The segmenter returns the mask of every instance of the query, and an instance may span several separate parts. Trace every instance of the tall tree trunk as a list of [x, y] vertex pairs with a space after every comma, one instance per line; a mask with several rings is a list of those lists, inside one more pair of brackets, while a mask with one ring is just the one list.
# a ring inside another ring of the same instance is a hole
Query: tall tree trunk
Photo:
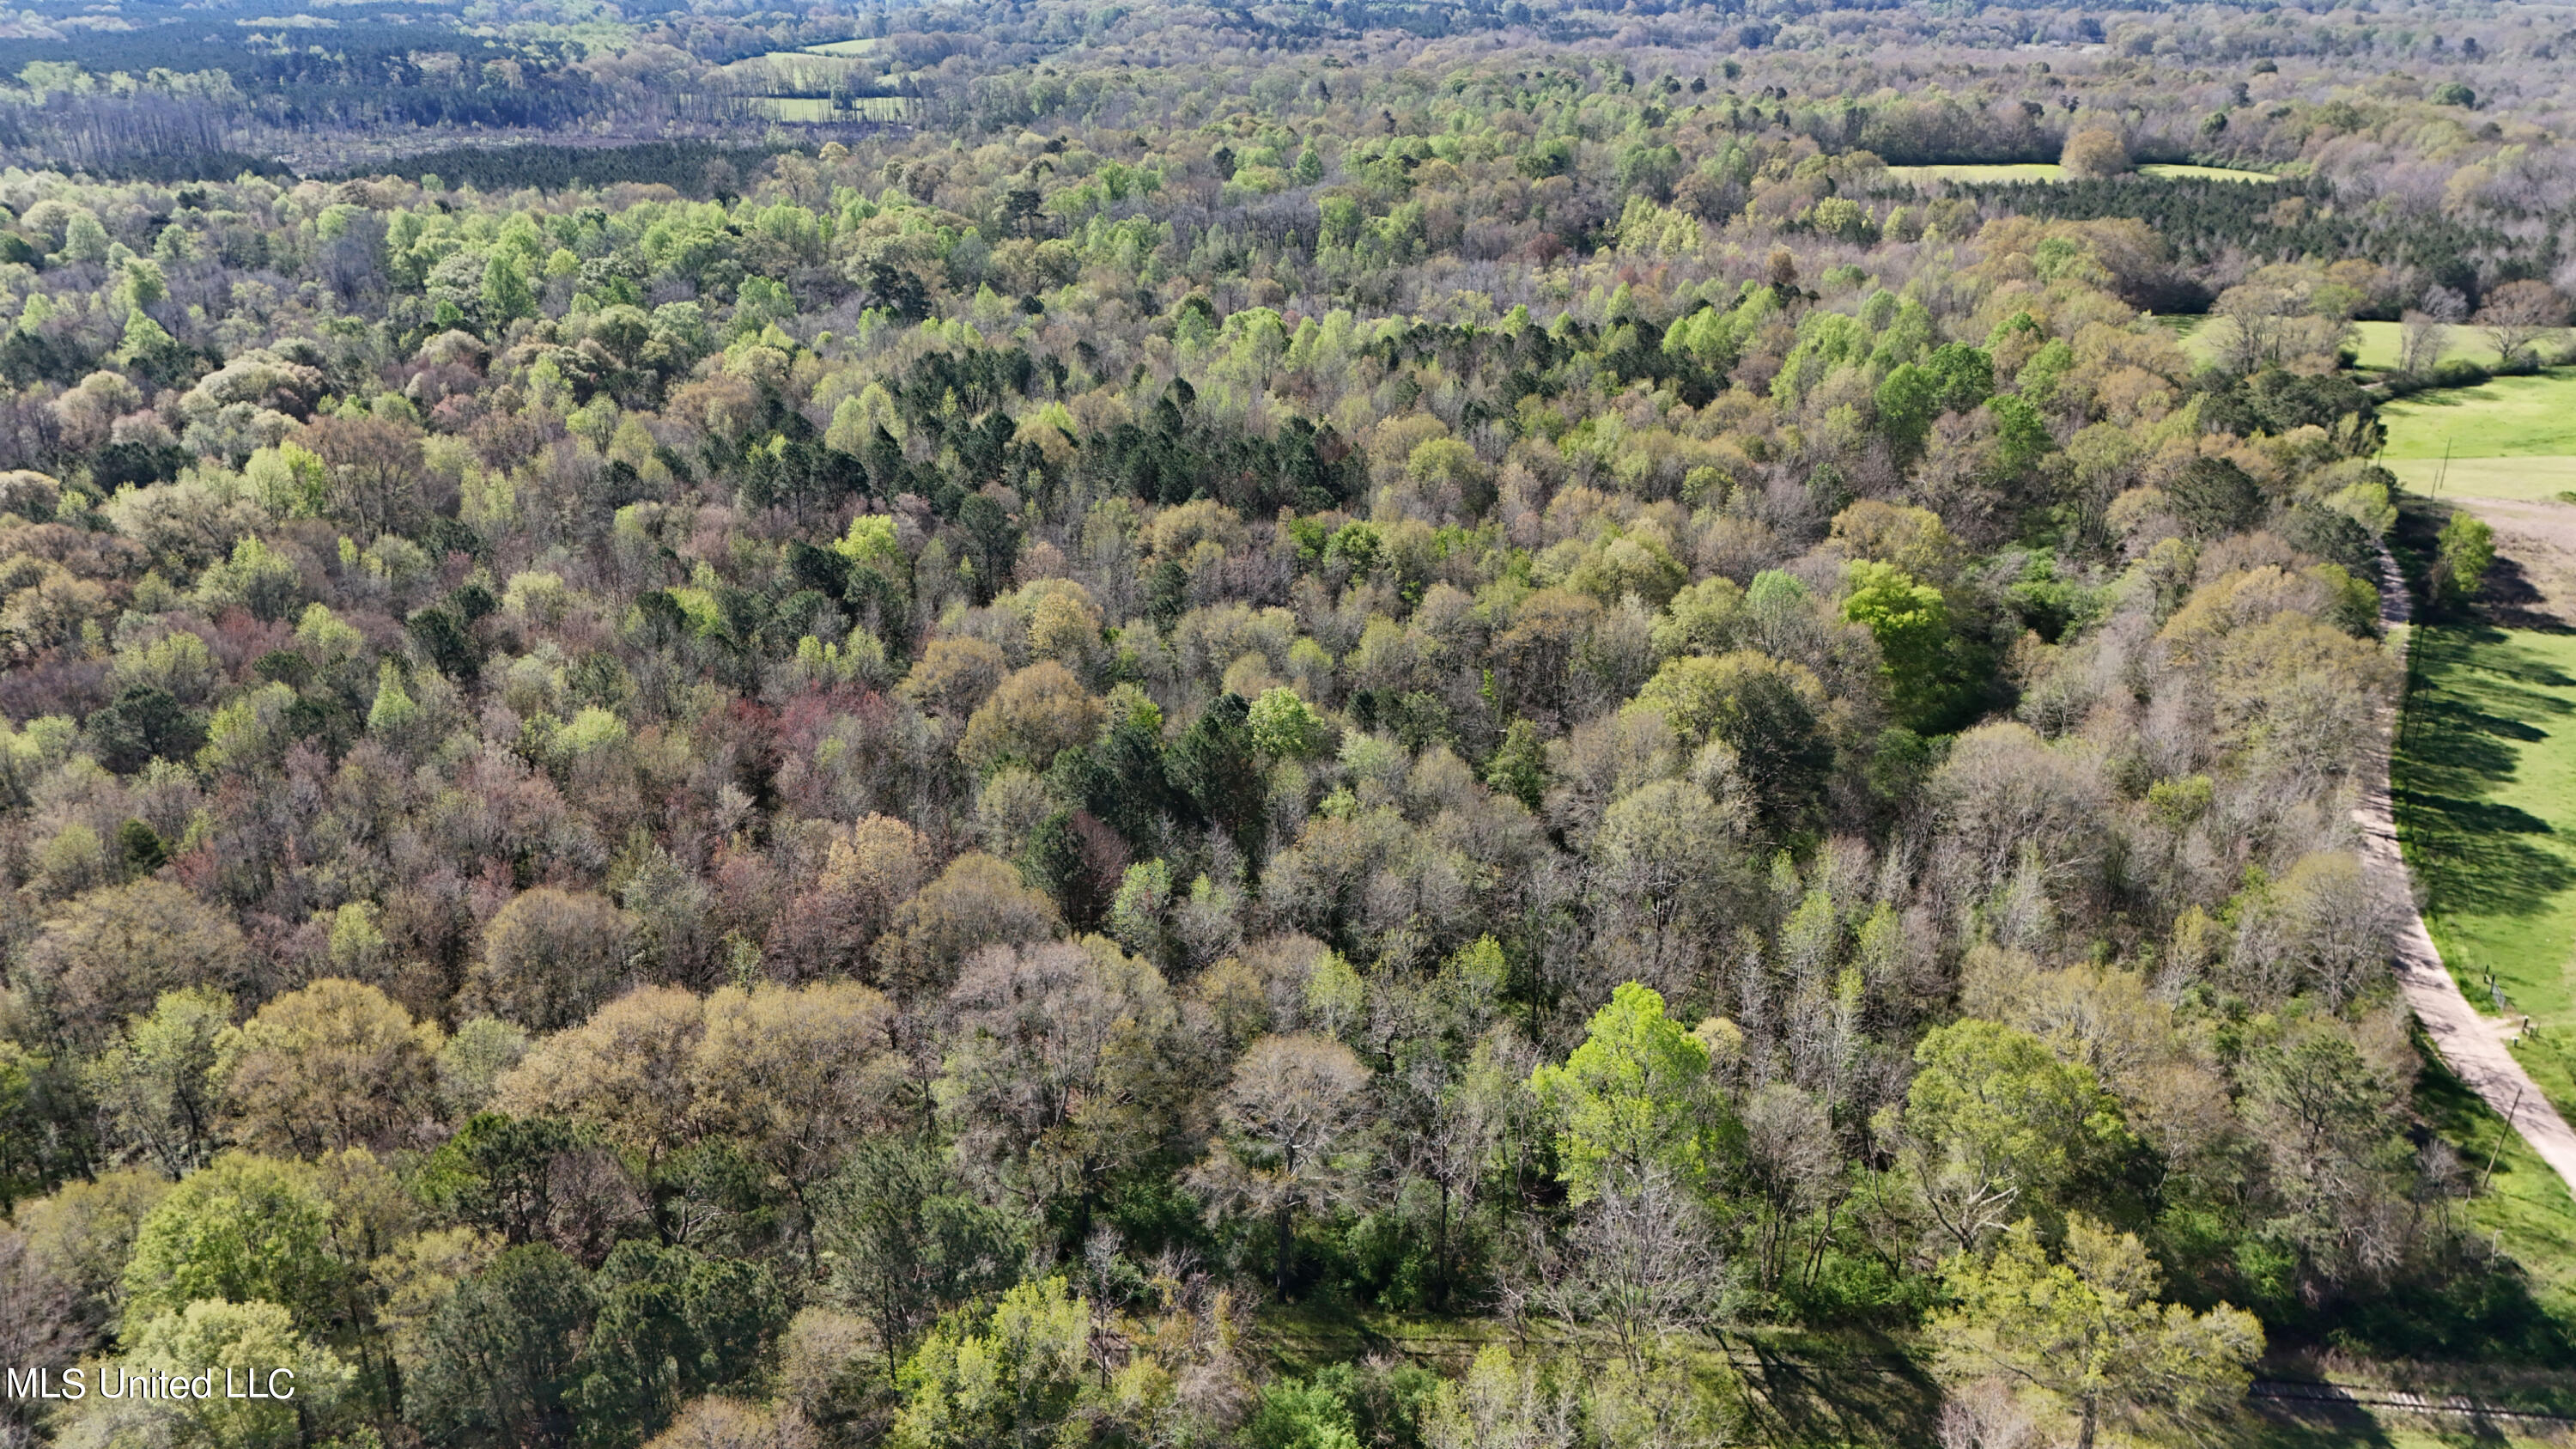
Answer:
[[1434, 1287], [1434, 1307], [1445, 1311], [1448, 1302], [1450, 1275], [1449, 1254], [1450, 1186], [1445, 1174], [1440, 1181], [1440, 1210], [1435, 1251], [1436, 1273]]

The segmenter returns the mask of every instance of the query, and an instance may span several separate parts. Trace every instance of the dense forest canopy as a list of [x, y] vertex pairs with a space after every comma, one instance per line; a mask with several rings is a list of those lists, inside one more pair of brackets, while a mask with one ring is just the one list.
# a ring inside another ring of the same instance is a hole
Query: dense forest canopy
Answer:
[[[2571, 1327], [2462, 1211], [2484, 1179], [2414, 1108], [2419, 1058], [2386, 965], [2397, 900], [2361, 870], [2354, 822], [2401, 672], [2379, 622], [2393, 491], [2375, 408], [2394, 392], [2558, 360], [2576, 212], [2576, 11], [2533, 5], [2246, 8], [1540, 6], [516, 7], [12, 12], [0, 199], [0, 1361], [109, 1378], [225, 1363], [293, 1368], [294, 1402], [0, 1402], [5, 1441], [119, 1446], [1672, 1445], [1820, 1435], [1725, 1354], [1726, 1335], [1896, 1344], [1943, 1384], [1887, 1442], [2133, 1442], [2187, 1437], [2237, 1399], [2266, 1342], [2567, 1369]], [[1353, 1315], [1453, 1334], [1446, 1366], [1329, 1337]], [[2404, 322], [2400, 369], [2353, 372], [2354, 320]], [[1907, 167], [2046, 161], [2063, 184], [2005, 185]], [[2484, 562], [2462, 547], [2433, 566], [2434, 602]], [[2494, 341], [2492, 365], [2442, 359], [2450, 330]], [[2187, 352], [2161, 311], [2212, 312]], [[2158, 160], [2259, 176], [2139, 175]]]

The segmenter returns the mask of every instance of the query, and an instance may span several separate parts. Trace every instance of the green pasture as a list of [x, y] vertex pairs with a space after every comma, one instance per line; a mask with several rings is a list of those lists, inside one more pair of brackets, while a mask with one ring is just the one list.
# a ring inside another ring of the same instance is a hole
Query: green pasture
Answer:
[[1953, 181], [1976, 183], [2011, 182], [2026, 183], [2053, 182], [2062, 178], [2062, 168], [2054, 163], [2030, 163], [2026, 164], [1979, 164], [1892, 166], [1886, 169], [1890, 177], [1906, 182]]
[[[2365, 371], [2387, 371], [2395, 369], [2400, 351], [2402, 323], [2387, 321], [2361, 321], [2353, 324], [2352, 346], [2358, 368]], [[2154, 319], [2171, 330], [2197, 365], [2215, 360], [2217, 341], [2210, 316], [2163, 314]], [[2466, 359], [2491, 363], [2495, 355], [2481, 332], [2467, 326], [2452, 327], [2439, 360]]]
[[2530, 1015], [2542, 1038], [2521, 1051], [2526, 1067], [2562, 1110], [2576, 1109], [2576, 1079], [2561, 1041], [2576, 1034], [2576, 992], [2569, 961], [2576, 952], [2576, 634], [2499, 628], [2474, 619], [2420, 626], [2413, 634], [2410, 688], [2392, 766], [2393, 800], [2402, 846], [2423, 898], [2423, 916], [2445, 963], [2479, 1010], [2494, 1010], [2487, 982], [2490, 973], [2515, 1012]]
[[[2576, 630], [2500, 628], [2483, 618], [2431, 620], [2412, 631], [2408, 688], [2390, 769], [2399, 837], [2422, 900], [2422, 915], [2448, 969], [2481, 1012], [2495, 1012], [2490, 976], [2512, 1012], [2528, 1015], [2537, 1029], [2513, 1049], [2538, 1086], [2562, 1112], [2576, 1111]], [[2576, 487], [2576, 370], [2416, 394], [2381, 407], [2389, 438], [2385, 463], [2415, 495], [2544, 499]], [[2468, 1208], [2472, 1219], [2525, 1266], [2527, 1288], [2559, 1323], [2576, 1322], [2576, 1210], [2563, 1185], [2497, 1117], [2436, 1067], [2427, 1071], [2417, 1104], [2490, 1183]], [[2396, 540], [2411, 558], [2424, 557], [2442, 510], [2408, 502]]]
[[2381, 459], [2408, 491], [2441, 498], [2486, 498], [2520, 500], [2557, 499], [2561, 493], [2576, 491], [2576, 455], [2502, 458], [2454, 457], [2446, 461], [2438, 458]]
[[[2399, 321], [2373, 321], [2354, 322], [2354, 347], [2359, 368], [2376, 371], [2393, 370], [2398, 364], [2403, 326]], [[2482, 332], [2468, 326], [2454, 326], [2450, 330], [2438, 360], [2464, 359], [2492, 364], [2496, 355]]]
[[2208, 324], [2213, 320], [2203, 315], [2175, 314], [2150, 314], [2150, 319], [2172, 333], [2195, 367], [2206, 365], [2214, 359], [2215, 347]]
[[759, 97], [752, 100], [753, 110], [771, 120], [792, 123], [817, 123], [833, 120], [833, 107], [830, 98], [803, 98]]
[[[2436, 1052], [2418, 1035], [2422, 1069], [2414, 1096], [2417, 1113], [2457, 1150], [2481, 1190], [2463, 1206], [2470, 1223], [2522, 1266], [2528, 1329], [2554, 1322], [2562, 1334], [2576, 1328], [2576, 1204], [2564, 1182], [2505, 1120], [2448, 1070]], [[2576, 1415], [2576, 1382], [2561, 1378], [2541, 1408]], [[2478, 1395], [2499, 1401], [2523, 1399], [2499, 1382]], [[2527, 1068], [2533, 1065], [2530, 1052], [2518, 1052]], [[2499, 1322], [2490, 1331], [2512, 1329]]]
[[[2052, 183], [2064, 179], [2062, 166], [2053, 163], [1890, 166], [1886, 170], [1891, 177], [1908, 182], [1937, 180], [1970, 183]], [[2160, 179], [2201, 179], [2264, 182], [2278, 179], [2258, 172], [2183, 164], [2156, 163], [2137, 166], [2137, 175]]]
[[2428, 391], [2381, 405], [2380, 412], [2390, 435], [2383, 459], [2412, 460], [2451, 458], [2564, 458], [2576, 456], [2576, 369], [2557, 369], [2529, 376], [2499, 377], [2474, 387]]
[[878, 68], [864, 57], [880, 42], [864, 38], [824, 43], [794, 51], [774, 51], [740, 60], [721, 68], [718, 89], [753, 98], [753, 109], [768, 120], [786, 123], [817, 124], [838, 121], [901, 121], [913, 118], [916, 103], [908, 97], [835, 97], [829, 93], [874, 87], [880, 83]]
[[2241, 169], [2173, 163], [2140, 164], [2136, 169], [2139, 174], [2162, 179], [2197, 179], [2260, 183], [2272, 182], [2281, 179], [2269, 174]]
[[833, 99], [826, 97], [751, 97], [752, 107], [767, 119], [785, 123], [815, 124], [849, 120], [900, 121], [911, 118], [914, 101], [904, 97], [853, 97], [844, 99], [837, 107]]

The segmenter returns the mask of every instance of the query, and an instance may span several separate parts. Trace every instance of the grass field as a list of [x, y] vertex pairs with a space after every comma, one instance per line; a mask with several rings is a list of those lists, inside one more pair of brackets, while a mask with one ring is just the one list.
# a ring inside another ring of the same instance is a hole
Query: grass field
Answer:
[[832, 100], [826, 97], [752, 97], [753, 107], [772, 120], [787, 123], [820, 123], [851, 120], [898, 121], [910, 119], [915, 101], [904, 97], [852, 97], [837, 111]]
[[2402, 460], [2452, 458], [2576, 457], [2576, 369], [2561, 369], [2529, 376], [2496, 378], [2476, 387], [2430, 391], [2382, 405], [2380, 411], [2390, 434], [2384, 458]]
[[2576, 491], [2576, 455], [2502, 458], [2453, 457], [2446, 463], [2439, 458], [2381, 459], [2383, 463], [2409, 491], [2444, 498], [2474, 497], [2526, 500], [2556, 499], [2561, 493]]
[[800, 98], [760, 97], [752, 101], [754, 110], [773, 120], [790, 123], [821, 123], [833, 119], [833, 107], [829, 98]]
[[[2365, 370], [2384, 371], [2394, 369], [2398, 362], [2403, 324], [2391, 321], [2361, 321], [2354, 324], [2357, 365]], [[2482, 333], [2464, 326], [2456, 326], [2451, 329], [2439, 360], [2468, 359], [2492, 364], [2496, 355]]]
[[[2480, 618], [2429, 621], [2411, 632], [2409, 685], [2390, 776], [2400, 838], [2421, 896], [2423, 916], [2447, 967], [2479, 1010], [2495, 1011], [2489, 975], [2513, 1012], [2528, 1014], [2537, 1030], [2514, 1046], [2515, 1055], [2560, 1112], [2576, 1114], [2576, 630], [2500, 627]], [[2424, 393], [2381, 407], [2390, 434], [2386, 462], [2411, 492], [2452, 497], [2547, 498], [2576, 486], [2576, 371], [2494, 380], [2477, 387]], [[2525, 1266], [2531, 1296], [2560, 1324], [2576, 1323], [2576, 1210], [2562, 1184], [2497, 1117], [2438, 1068], [2427, 1072], [2417, 1104], [2472, 1165], [2492, 1166], [2491, 1190], [2469, 1204], [2470, 1218]], [[2394, 542], [2413, 561], [2425, 557], [2443, 510], [2408, 500]]]
[[722, 78], [721, 90], [752, 97], [755, 110], [768, 119], [785, 123], [814, 124], [838, 121], [903, 121], [913, 117], [917, 103], [906, 97], [847, 97], [836, 107], [829, 93], [877, 87], [881, 80], [877, 67], [861, 59], [879, 42], [864, 38], [820, 44], [795, 51], [775, 51], [733, 62], [716, 73]]
[[2576, 369], [2559, 369], [2533, 376], [2497, 378], [2475, 387], [2429, 391], [2381, 405], [2380, 415], [2389, 432], [2381, 460], [2410, 491], [2429, 495], [2546, 500], [2576, 488]]
[[2137, 166], [2138, 174], [2163, 179], [2199, 179], [2262, 183], [2272, 182], [2280, 179], [2265, 173], [2229, 168], [2184, 164], [2153, 163]]
[[[1889, 176], [1906, 181], [1944, 180], [1974, 183], [2048, 183], [2063, 180], [2062, 168], [2054, 163], [1895, 166], [1887, 168]], [[2255, 172], [2191, 165], [2158, 163], [2136, 167], [2138, 175], [2161, 179], [2210, 179], [2265, 183], [2277, 178]]]
[[2447, 967], [2481, 1011], [2494, 1010], [2487, 982], [2490, 973], [2514, 1012], [2530, 1015], [2539, 1036], [2516, 1050], [2528, 1071], [2562, 1111], [2576, 1111], [2576, 973], [2570, 970], [2576, 951], [2576, 634], [2497, 628], [2475, 620], [2426, 625], [2413, 633], [2410, 690], [2391, 775], [2399, 834], [2423, 898], [2423, 916]]
[[1933, 180], [1944, 180], [1978, 183], [2005, 182], [2053, 182], [2061, 179], [2062, 168], [2055, 163], [2030, 163], [2026, 164], [1984, 164], [1891, 166], [1886, 169], [1891, 177], [1910, 182]]
[[[2388, 371], [2397, 365], [2403, 324], [2385, 321], [2362, 321], [2354, 323], [2353, 349], [2357, 367], [2364, 371]], [[2215, 360], [2216, 339], [2207, 316], [2163, 314], [2154, 319], [2174, 332], [2196, 364]], [[2493, 351], [2480, 332], [2457, 326], [2451, 331], [2439, 360], [2461, 358], [2492, 362]]]
[[[2424, 1064], [2415, 1095], [2416, 1110], [2458, 1151], [2486, 1189], [2466, 1204], [2468, 1219], [2523, 1266], [2531, 1307], [2566, 1330], [2576, 1324], [2576, 1205], [2563, 1182], [2504, 1119], [2448, 1071], [2436, 1053], [2419, 1036], [2418, 1045]], [[2576, 1379], [2561, 1380], [2546, 1408], [2576, 1415]]]

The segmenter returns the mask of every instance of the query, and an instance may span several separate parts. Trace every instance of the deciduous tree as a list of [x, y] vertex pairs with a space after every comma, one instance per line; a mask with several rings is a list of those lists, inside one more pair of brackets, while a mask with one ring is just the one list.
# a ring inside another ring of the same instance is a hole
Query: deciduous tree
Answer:
[[273, 1000], [219, 1043], [225, 1109], [240, 1141], [255, 1147], [307, 1156], [357, 1146], [388, 1149], [435, 1119], [436, 1058], [444, 1037], [434, 1023], [414, 1023], [406, 1012], [373, 986], [327, 978]]
[[1274, 1227], [1273, 1286], [1284, 1295], [1289, 1281], [1294, 1216], [1339, 1202], [1352, 1184], [1361, 1114], [1369, 1079], [1368, 1069], [1341, 1043], [1313, 1035], [1267, 1036], [1253, 1043], [1238, 1064], [1217, 1112], [1225, 1129], [1207, 1159], [1189, 1175], [1192, 1185], [1221, 1210], [1268, 1218]]
[[2137, 1238], [2077, 1214], [2068, 1220], [2064, 1247], [2054, 1260], [2027, 1219], [2007, 1234], [1987, 1259], [1963, 1253], [1944, 1266], [1944, 1282], [1956, 1303], [1932, 1326], [1944, 1377], [1956, 1382], [1998, 1374], [2051, 1400], [2075, 1422], [2077, 1449], [2090, 1449], [2103, 1425], [2188, 1427], [2226, 1409], [2242, 1394], [2265, 1339], [2252, 1315], [2222, 1303], [2205, 1314], [2158, 1300], [2162, 1274]]
[[1612, 1000], [1593, 1016], [1585, 1040], [1561, 1066], [1542, 1066], [1530, 1078], [1530, 1089], [1551, 1109], [1557, 1124], [1557, 1149], [1571, 1198], [1580, 1204], [1608, 1189], [1614, 1180], [1635, 1183], [1651, 1170], [1692, 1187], [1706, 1180], [1723, 1148], [1724, 1115], [1708, 1079], [1708, 1048], [1666, 1016], [1663, 997], [1647, 987], [1630, 982], [1615, 989]]

